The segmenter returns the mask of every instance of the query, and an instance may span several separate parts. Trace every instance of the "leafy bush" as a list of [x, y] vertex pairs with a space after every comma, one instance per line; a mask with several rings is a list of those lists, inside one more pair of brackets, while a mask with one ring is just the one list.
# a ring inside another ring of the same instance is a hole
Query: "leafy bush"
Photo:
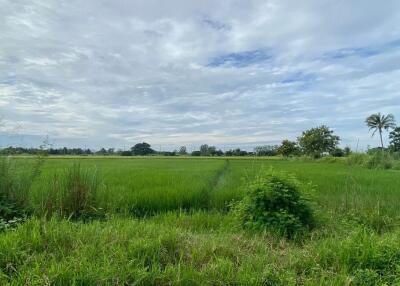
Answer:
[[243, 227], [258, 230], [264, 230], [277, 233], [291, 238], [297, 234], [302, 233], [310, 229], [314, 226], [314, 221], [313, 212], [309, 202], [308, 195], [311, 189], [309, 185], [303, 185], [291, 175], [284, 173], [279, 173], [272, 170], [270, 171], [261, 173], [253, 182], [249, 184], [247, 193], [243, 200], [236, 206], [235, 212], [240, 220]]
[[62, 174], [55, 174], [49, 182], [49, 187], [45, 194], [42, 197], [42, 208], [41, 206], [42, 215], [49, 217], [54, 214], [62, 217], [74, 219], [88, 219], [101, 215], [101, 211], [95, 208], [96, 202], [96, 193], [100, 186], [98, 175], [96, 170], [84, 169], [81, 168], [80, 164], [73, 164], [70, 168], [66, 169]]

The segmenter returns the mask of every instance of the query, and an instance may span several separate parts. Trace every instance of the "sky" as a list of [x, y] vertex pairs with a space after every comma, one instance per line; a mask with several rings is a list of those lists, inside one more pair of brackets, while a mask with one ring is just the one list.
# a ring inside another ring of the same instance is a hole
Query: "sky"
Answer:
[[53, 0], [41, 1], [0, 0], [0, 119], [0, 145], [38, 146], [47, 137], [53, 147], [128, 148], [138, 142], [148, 142], [156, 149], [171, 150], [185, 144], [190, 151], [205, 143], [225, 149], [237, 147], [249, 150], [258, 145], [277, 144], [283, 139], [295, 140], [303, 130], [323, 124], [328, 125], [343, 139], [341, 145], [362, 149], [380, 144], [377, 136], [372, 138], [364, 122], [366, 117], [375, 112], [392, 113], [400, 121], [400, 1], [331, 0], [261, 0], [188, 1], [120, 0], [109, 1], [97, 0]]

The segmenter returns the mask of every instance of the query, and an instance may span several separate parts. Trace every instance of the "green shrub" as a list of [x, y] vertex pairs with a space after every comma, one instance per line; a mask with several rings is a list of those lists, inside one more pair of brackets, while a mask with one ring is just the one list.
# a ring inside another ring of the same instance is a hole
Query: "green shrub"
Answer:
[[263, 230], [279, 234], [291, 238], [297, 234], [302, 233], [310, 229], [314, 226], [314, 221], [313, 212], [309, 202], [308, 195], [311, 189], [309, 185], [303, 185], [290, 174], [276, 172], [272, 170], [271, 171], [262, 173], [251, 183], [247, 187], [247, 193], [242, 201], [235, 207], [235, 213], [240, 220], [243, 227], [258, 230]]
[[49, 181], [48, 190], [42, 195], [41, 210], [42, 216], [49, 217], [54, 214], [61, 217], [75, 219], [87, 219], [100, 216], [101, 212], [100, 209], [96, 209], [96, 194], [100, 186], [98, 175], [96, 170], [84, 169], [81, 168], [80, 164], [73, 164], [73, 165], [60, 174], [55, 174]]

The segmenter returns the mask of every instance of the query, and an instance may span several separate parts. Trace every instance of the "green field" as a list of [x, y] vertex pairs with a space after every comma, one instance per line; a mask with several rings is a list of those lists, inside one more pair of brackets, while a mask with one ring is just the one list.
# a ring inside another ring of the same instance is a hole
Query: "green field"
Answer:
[[[204, 158], [89, 158], [47, 158], [28, 195], [33, 217], [16, 228], [0, 232], [0, 285], [25, 285], [393, 285], [400, 284], [400, 170], [371, 170], [339, 163], [293, 161], [289, 160]], [[300, 241], [291, 241], [269, 233], [259, 233], [242, 230], [229, 210], [232, 203], [241, 199], [246, 191], [246, 182], [251, 181], [260, 170], [269, 168], [294, 173], [300, 181], [315, 184], [314, 203], [318, 226]], [[96, 195], [96, 207], [102, 210], [106, 217], [86, 222], [79, 222], [53, 217], [44, 219], [43, 198], [49, 197], [49, 180], [78, 161], [83, 169], [95, 170], [101, 183]], [[18, 158], [15, 163], [22, 173], [34, 164], [34, 159]]]

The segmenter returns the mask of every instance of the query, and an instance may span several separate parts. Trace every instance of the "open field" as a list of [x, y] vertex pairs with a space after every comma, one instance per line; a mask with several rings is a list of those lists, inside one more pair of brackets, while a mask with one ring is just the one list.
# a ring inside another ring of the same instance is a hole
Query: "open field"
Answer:
[[[28, 198], [35, 216], [14, 230], [9, 230], [0, 234], [0, 284], [23, 285], [251, 285], [379, 285], [400, 283], [400, 170], [372, 170], [335, 163], [259, 159], [193, 158], [89, 158], [46, 158], [41, 174], [34, 183]], [[314, 201], [318, 226], [306, 237], [298, 241], [290, 241], [273, 235], [241, 230], [229, 210], [231, 203], [240, 200], [246, 192], [244, 187], [260, 170], [272, 168], [295, 174], [302, 182], [311, 182], [315, 187]], [[95, 198], [96, 206], [106, 212], [106, 217], [92, 222], [73, 222], [57, 218], [43, 219], [42, 199], [49, 195], [48, 181], [54, 176], [78, 160], [82, 168], [96, 170], [101, 182]], [[22, 173], [34, 163], [33, 158], [20, 158], [15, 161]]]

